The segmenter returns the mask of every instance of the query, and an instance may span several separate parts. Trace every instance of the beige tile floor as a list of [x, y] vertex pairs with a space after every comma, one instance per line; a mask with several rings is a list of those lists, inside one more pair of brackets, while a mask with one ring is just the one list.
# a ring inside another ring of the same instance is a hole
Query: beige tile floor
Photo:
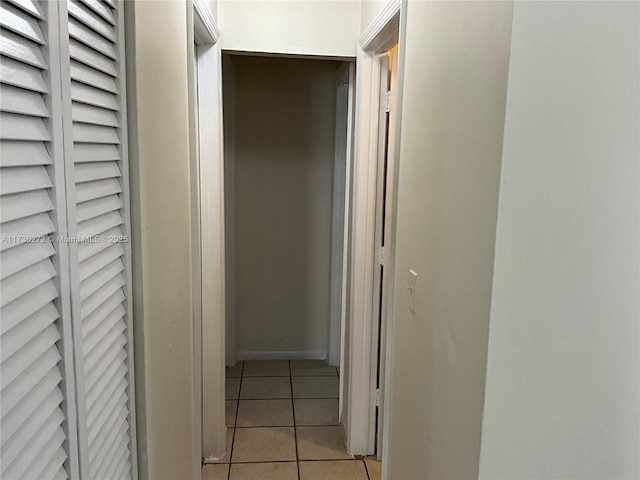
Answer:
[[274, 361], [242, 361], [235, 367], [227, 370], [226, 400], [227, 454], [220, 462], [203, 466], [203, 480], [380, 480], [381, 464], [373, 459], [354, 459], [346, 453], [341, 428], [338, 424], [338, 406], [339, 384], [337, 369], [320, 361]]

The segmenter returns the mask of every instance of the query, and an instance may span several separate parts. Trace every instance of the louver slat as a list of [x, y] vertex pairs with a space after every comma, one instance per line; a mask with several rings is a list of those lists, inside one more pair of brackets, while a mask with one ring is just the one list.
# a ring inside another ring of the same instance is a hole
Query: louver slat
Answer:
[[107, 39], [115, 42], [117, 38], [113, 26], [107, 22], [78, 2], [73, 0], [69, 0], [68, 5], [68, 9], [69, 15], [75, 18], [91, 29], [98, 33]]
[[33, 216], [13, 221], [3, 224], [2, 229], [4, 238], [10, 238], [15, 240], [0, 242], [0, 250], [3, 251], [18, 244], [35, 241], [40, 242], [48, 241], [47, 235], [54, 232], [55, 228], [47, 212]]
[[0, 65], [0, 78], [3, 84], [16, 86], [28, 90], [44, 93], [48, 93], [48, 88], [40, 69], [33, 67], [9, 58], [2, 58]]
[[0, 54], [7, 57], [14, 59], [35, 67], [42, 69], [46, 69], [46, 64], [39, 45], [35, 42], [27, 41], [23, 37], [5, 29], [0, 32]]
[[2, 408], [1, 432], [3, 451], [8, 447], [4, 446], [9, 444], [17, 435], [21, 435], [25, 425], [25, 419], [29, 419], [33, 417], [36, 411], [40, 410], [49, 397], [56, 398], [63, 395], [56, 387], [62, 377], [58, 375], [46, 376], [29, 391], [29, 395], [9, 412], [10, 409]]
[[99, 35], [98, 35], [92, 30], [80, 22], [79, 22], [70, 17], [69, 26], [69, 33], [70, 37], [75, 39], [108, 57], [113, 59], [117, 59], [116, 51], [113, 45], [110, 41]]
[[2, 391], [21, 374], [25, 367], [38, 358], [42, 357], [47, 351], [53, 347], [55, 348], [55, 344], [60, 337], [55, 326], [50, 324], [46, 329], [31, 340], [27, 345], [3, 362], [0, 370], [2, 374], [0, 381]]
[[41, 8], [38, 2], [33, 0], [6, 0], [10, 3], [18, 7], [23, 10], [23, 11], [40, 20], [44, 20], [44, 16]]
[[35, 437], [39, 437], [46, 429], [48, 425], [59, 426], [65, 418], [58, 407], [62, 401], [62, 396], [59, 392], [54, 390], [27, 420], [18, 434], [11, 438], [11, 442], [8, 442], [4, 452], [4, 459], [7, 463], [7, 465], [11, 465], [25, 449], [26, 446], [36, 441]]
[[9, 4], [10, 3], [3, 2], [0, 6], [0, 25], [1, 27], [12, 31], [32, 41], [44, 45], [44, 38], [37, 19], [32, 17], [23, 15], [19, 10]]
[[48, 212], [53, 209], [53, 205], [48, 195], [45, 190], [37, 190], [24, 193], [20, 193], [12, 195], [3, 195], [0, 199], [0, 222], [4, 223], [38, 214], [39, 213]]
[[[48, 165], [52, 162], [45, 147], [42, 142], [8, 141], [2, 141], [0, 144], [0, 165], [3, 167], [14, 167], [44, 165]], [[4, 188], [1, 193], [5, 194]]]
[[29, 443], [33, 437], [37, 435], [45, 422], [53, 415], [62, 415], [58, 408], [63, 399], [59, 390], [52, 390], [37, 406], [31, 413], [23, 425], [23, 428], [18, 431], [16, 435], [7, 436], [8, 441], [3, 444], [4, 454], [3, 458], [9, 466]]
[[97, 162], [106, 161], [115, 161], [120, 160], [120, 156], [117, 147], [113, 145], [80, 144], [75, 145], [73, 158], [75, 163]]
[[49, 259], [47, 259], [29, 267], [2, 281], [0, 287], [2, 290], [2, 295], [0, 299], [0, 305], [4, 306], [12, 302], [38, 286], [55, 277], [56, 273], [54, 266]]
[[115, 162], [101, 162], [99, 163], [88, 163], [76, 165], [75, 172], [75, 179], [77, 183], [81, 183], [98, 180], [121, 177], [121, 170]]
[[87, 124], [74, 124], [74, 129], [73, 138], [74, 142], [89, 143], [115, 144], [119, 144], [120, 142], [116, 129]]
[[0, 138], [8, 140], [46, 141], [50, 140], [49, 132], [42, 118], [25, 116], [6, 112], [0, 113]]
[[3, 267], [0, 273], [0, 278], [3, 280], [18, 272], [27, 268], [34, 264], [55, 254], [55, 250], [50, 242], [38, 242], [36, 243], [23, 243], [19, 245], [1, 252], [0, 257]]
[[112, 25], [116, 25], [115, 19], [113, 14], [111, 10], [108, 6], [97, 0], [82, 0], [83, 4], [87, 6], [95, 13], [101, 17], [106, 20]]
[[40, 93], [7, 85], [3, 85], [0, 89], [0, 109], [4, 112], [40, 117], [44, 118], [49, 116], [47, 108]]
[[118, 179], [110, 179], [84, 183], [76, 185], [76, 201], [80, 203], [106, 196], [116, 194], [122, 192], [122, 188]]
[[72, 107], [72, 117], [74, 122], [91, 124], [101, 126], [118, 127], [119, 122], [115, 112], [106, 109], [100, 108], [85, 104], [78, 103], [74, 103]]
[[80, 222], [91, 219], [110, 212], [121, 209], [123, 205], [121, 198], [117, 195], [110, 195], [112, 196], [104, 197], [90, 201], [81, 203], [77, 205], [77, 217]]
[[13, 328], [26, 318], [34, 314], [44, 308], [54, 300], [57, 296], [57, 291], [53, 282], [47, 282], [32, 290], [26, 295], [2, 308], [2, 323], [1, 325], [3, 334]]
[[52, 186], [51, 180], [45, 168], [38, 166], [29, 166], [27, 167], [21, 167], [3, 168], [2, 173], [2, 178], [0, 178], [0, 190], [3, 195], [46, 189]]
[[93, 331], [100, 326], [103, 321], [111, 314], [116, 315], [115, 310], [119, 310], [125, 299], [124, 292], [120, 288], [110, 297], [104, 302], [103, 307], [84, 319], [82, 327], [82, 333], [83, 337], [87, 337], [92, 334]]
[[72, 82], [71, 95], [73, 101], [103, 108], [114, 111], [118, 111], [119, 109], [118, 103], [114, 94], [101, 90], [76, 81]]
[[0, 357], [3, 361], [25, 345], [35, 335], [44, 330], [48, 325], [53, 324], [58, 317], [58, 313], [55, 307], [51, 303], [47, 303], [44, 307], [33, 314], [0, 336], [1, 348]]

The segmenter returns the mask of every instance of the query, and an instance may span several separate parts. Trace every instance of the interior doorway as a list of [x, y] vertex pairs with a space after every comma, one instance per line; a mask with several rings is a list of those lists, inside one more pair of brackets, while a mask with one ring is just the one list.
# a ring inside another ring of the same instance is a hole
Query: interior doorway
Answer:
[[[209, 61], [198, 60], [198, 95], [198, 105], [208, 98], [214, 110], [199, 111], [200, 146], [208, 145], [208, 151], [222, 149], [222, 105], [224, 97], [225, 116], [232, 110], [231, 120], [224, 118], [225, 149], [212, 158], [200, 149], [200, 184], [202, 279], [202, 353], [203, 451], [206, 461], [220, 461], [234, 439], [230, 428], [225, 436], [223, 393], [235, 392], [234, 382], [238, 382], [237, 405], [241, 399], [241, 381], [225, 379], [225, 364], [232, 368], [239, 362], [270, 360], [288, 365], [292, 405], [295, 409], [293, 361], [335, 363], [334, 332], [340, 332], [338, 416], [349, 455], [380, 455], [380, 439], [384, 437], [383, 419], [386, 352], [384, 312], [392, 311], [385, 292], [391, 291], [392, 250], [383, 256], [377, 240], [392, 235], [384, 248], [393, 244], [393, 226], [387, 227], [393, 208], [393, 162], [392, 129], [385, 133], [384, 145], [386, 166], [380, 167], [380, 108], [387, 100], [381, 96], [383, 61], [387, 58], [386, 76], [394, 61], [392, 48], [399, 42], [400, 1], [390, 3], [360, 39], [356, 67], [351, 63], [348, 69], [335, 60], [331, 80], [331, 100], [305, 90], [303, 97], [313, 107], [332, 105], [331, 137], [328, 143], [330, 168], [316, 165], [301, 176], [282, 174], [275, 178], [254, 158], [261, 146], [276, 138], [280, 151], [288, 151], [293, 140], [307, 146], [317, 142], [315, 129], [310, 136], [297, 133], [306, 120], [283, 126], [283, 122], [295, 117], [277, 89], [294, 78], [296, 87], [306, 84], [290, 73], [274, 83], [275, 90], [256, 109], [256, 101], [250, 102], [250, 110], [262, 114], [250, 116], [248, 133], [254, 137], [242, 154], [238, 148], [239, 63], [249, 62], [247, 54], [223, 55], [219, 49], [208, 55]], [[291, 282], [302, 271], [307, 284], [320, 285], [311, 292], [293, 295], [298, 307], [314, 316], [321, 297], [326, 301], [322, 327], [301, 327], [303, 343], [295, 344], [288, 335], [293, 329], [286, 321], [273, 329], [271, 322], [238, 322], [238, 318], [296, 318], [295, 314], [277, 315], [289, 297], [277, 289], [299, 293], [302, 282]], [[336, 184], [337, 102], [341, 79], [348, 78], [347, 101], [347, 148], [344, 178], [344, 209], [335, 208], [334, 198], [343, 188]], [[311, 221], [296, 237], [299, 242], [282, 251], [282, 233], [291, 233], [274, 212], [288, 212], [295, 217], [320, 203], [324, 211], [324, 230]], [[333, 247], [340, 244], [334, 209], [344, 216], [342, 261], [340, 329], [331, 324], [331, 310], [336, 304], [330, 288], [335, 275]], [[258, 174], [247, 185], [242, 186], [238, 158], [248, 151], [252, 154], [242, 168], [257, 164]], [[234, 204], [237, 198], [250, 199], [260, 213], [246, 222]], [[325, 259], [306, 262], [317, 254], [316, 244], [297, 252], [301, 240], [324, 239]], [[275, 195], [280, 206], [260, 210], [266, 195]], [[282, 201], [289, 190], [309, 195], [300, 201]], [[322, 264], [324, 282], [318, 282], [312, 267]], [[276, 340], [278, 349], [264, 347], [263, 340]], [[298, 58], [264, 58], [256, 60], [304, 61]], [[322, 191], [326, 202], [308, 202]], [[281, 154], [275, 161], [292, 163], [291, 158]], [[386, 124], [397, 125], [392, 109]], [[264, 232], [279, 234], [264, 242]], [[269, 294], [263, 295], [255, 287], [265, 286]], [[378, 204], [380, 191], [385, 191], [382, 207]], [[317, 178], [330, 179], [319, 188]], [[257, 266], [266, 267], [266, 273], [257, 274]], [[271, 72], [286, 72], [285, 68], [273, 68]], [[313, 369], [330, 367], [314, 363]], [[385, 176], [383, 190], [377, 183]], [[264, 75], [253, 75], [254, 79], [264, 79]], [[243, 86], [244, 92], [256, 92]], [[384, 257], [384, 269], [378, 269]], [[292, 256], [303, 261], [291, 262]], [[328, 60], [305, 60], [314, 63]]]
[[[353, 62], [328, 60], [223, 54], [223, 80], [226, 276], [226, 395], [227, 455], [213, 460], [234, 463], [244, 460], [260, 463], [317, 460], [318, 451], [306, 447], [323, 442], [327, 459], [342, 460], [348, 456], [340, 419], [340, 375], [345, 301], [345, 259], [348, 183], [351, 161], [351, 141], [353, 117]], [[248, 450], [246, 445], [259, 437], [270, 438], [277, 451], [265, 454]], [[362, 460], [357, 468], [366, 468]]]

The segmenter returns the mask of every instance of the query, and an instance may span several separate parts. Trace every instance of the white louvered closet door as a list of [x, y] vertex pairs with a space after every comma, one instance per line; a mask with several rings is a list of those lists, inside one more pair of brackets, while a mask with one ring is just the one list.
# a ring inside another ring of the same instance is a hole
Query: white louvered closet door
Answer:
[[70, 0], [61, 4], [61, 42], [65, 141], [67, 176], [68, 221], [70, 234], [86, 240], [70, 246], [72, 305], [78, 395], [80, 467], [84, 479], [123, 479], [136, 477], [134, 399], [133, 395], [131, 333], [129, 322], [130, 302], [130, 244], [125, 240], [129, 234], [125, 94], [123, 28], [123, 4], [117, 1], [83, 0]]
[[66, 247], [54, 241], [54, 236], [66, 234], [63, 151], [60, 109], [57, 22], [57, 5], [28, 0], [13, 0], [0, 3], [0, 214], [2, 242], [0, 246], [0, 298], [1, 422], [0, 477], [9, 480], [78, 478], [71, 330], [69, 307], [68, 259]]

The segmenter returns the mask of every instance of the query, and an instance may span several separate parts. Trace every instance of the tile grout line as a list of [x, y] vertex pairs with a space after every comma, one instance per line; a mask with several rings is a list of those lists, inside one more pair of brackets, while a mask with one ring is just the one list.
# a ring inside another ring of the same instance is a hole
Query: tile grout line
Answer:
[[[241, 393], [243, 375], [245, 363], [243, 360], [240, 375], [240, 384], [238, 390], [238, 396], [236, 400], [236, 412], [234, 422], [234, 428], [232, 436], [231, 448], [229, 454], [229, 468], [227, 478], [227, 480], [230, 480], [232, 460], [233, 450], [237, 428], [237, 421], [239, 409], [240, 397], [240, 391]], [[226, 438], [225, 441], [226, 444]]]
[[298, 480], [300, 480], [300, 471], [299, 458], [297, 438], [297, 428], [295, 410], [295, 405], [294, 401], [292, 375], [291, 365], [291, 361], [289, 359], [288, 363], [289, 371], [289, 375], [291, 395], [291, 401], [293, 420], [294, 437], [296, 456], [296, 460], [297, 476]]
[[371, 480], [371, 477], [368, 471], [368, 468], [365, 459], [365, 457], [363, 457], [362, 460], [365, 470], [367, 477], [368, 480]]

